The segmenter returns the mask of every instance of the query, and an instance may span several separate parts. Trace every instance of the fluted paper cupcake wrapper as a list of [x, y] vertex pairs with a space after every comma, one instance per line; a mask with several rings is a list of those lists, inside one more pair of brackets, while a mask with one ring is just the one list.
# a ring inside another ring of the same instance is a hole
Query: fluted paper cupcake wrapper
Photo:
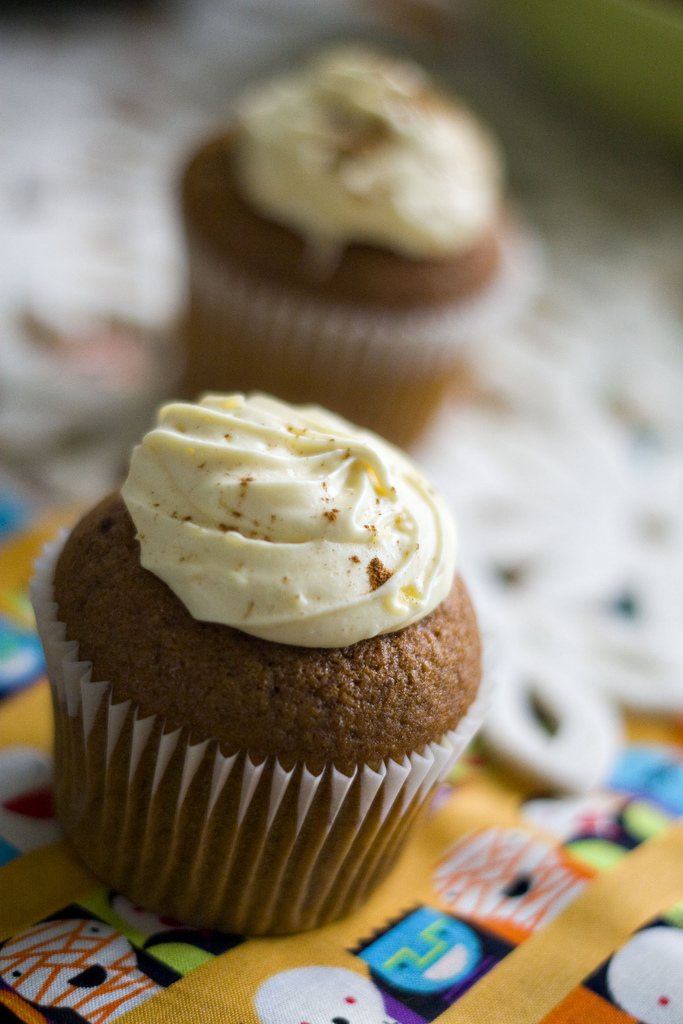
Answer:
[[[464, 350], [517, 315], [527, 304], [537, 285], [540, 264], [538, 247], [523, 227], [515, 223], [501, 233], [500, 264], [494, 279], [477, 294], [460, 302], [398, 311], [309, 298], [240, 272], [212, 256], [200, 240], [189, 234], [191, 309], [186, 327], [187, 354], [186, 383], [189, 390], [263, 389], [292, 401], [317, 401], [403, 444], [417, 433], [448, 385], [449, 375], [462, 360]], [[416, 416], [415, 428], [406, 420]]]
[[36, 566], [32, 596], [55, 707], [57, 804], [63, 826], [83, 858], [100, 877], [141, 904], [193, 924], [255, 934], [282, 933], [312, 927], [342, 915], [358, 905], [390, 867], [411, 820], [466, 747], [480, 725], [487, 698], [483, 689], [455, 730], [398, 761], [387, 759], [375, 770], [365, 763], [348, 776], [329, 764], [316, 776], [302, 762], [285, 769], [274, 756], [257, 763], [246, 750], [225, 757], [215, 739], [194, 742], [186, 728], [165, 732], [161, 715], [142, 716], [134, 701], [114, 703], [111, 683], [92, 679], [92, 663], [79, 660], [78, 642], [65, 640], [66, 626], [59, 621], [53, 586], [54, 568], [66, 538], [48, 545]]

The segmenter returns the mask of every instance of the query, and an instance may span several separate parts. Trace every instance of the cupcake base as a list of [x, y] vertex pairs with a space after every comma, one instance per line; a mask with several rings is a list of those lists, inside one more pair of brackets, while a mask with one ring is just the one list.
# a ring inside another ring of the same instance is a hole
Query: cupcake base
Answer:
[[[194, 285], [191, 310], [182, 328], [186, 362], [181, 389], [187, 398], [193, 400], [204, 391], [263, 391], [295, 404], [313, 403], [333, 410], [350, 421], [371, 429], [402, 447], [407, 447], [422, 433], [433, 414], [464, 372], [463, 357], [434, 362], [427, 373], [423, 365], [395, 364], [390, 351], [383, 355], [373, 351], [372, 329], [363, 342], [363, 316], [347, 324], [348, 332], [343, 339], [345, 317], [335, 317], [333, 310], [296, 310], [285, 300], [267, 302], [272, 296], [253, 295], [254, 306], [261, 304], [261, 323], [253, 323], [247, 310], [236, 305], [231, 308], [223, 290], [218, 303], [212, 302], [206, 283]], [[392, 348], [389, 330], [385, 335], [387, 349]], [[395, 347], [400, 349], [400, 336]]]
[[183, 179], [182, 202], [188, 250], [189, 300], [181, 335], [186, 359], [183, 392], [191, 400], [203, 391], [265, 391], [291, 402], [320, 404], [406, 448], [419, 437], [450, 390], [462, 392], [469, 373], [466, 350], [516, 313], [527, 302], [537, 275], [536, 255], [522, 226], [504, 205], [490, 229], [469, 250], [441, 259], [412, 259], [384, 248], [353, 242], [344, 247], [313, 247], [291, 229], [260, 214], [242, 197], [235, 168], [236, 131], [232, 129], [202, 146], [191, 160]]
[[182, 390], [191, 400], [204, 391], [266, 391], [295, 404], [313, 403], [325, 406], [406, 448], [415, 442], [450, 392], [460, 390], [468, 374], [468, 350], [525, 304], [535, 272], [533, 252], [511, 220], [501, 225], [498, 243], [500, 262], [495, 279], [479, 294], [457, 303], [400, 310], [324, 300], [286, 289], [236, 270], [232, 264], [210, 252], [201, 238], [189, 232], [190, 292], [188, 310], [181, 329], [185, 363]]
[[457, 727], [420, 751], [407, 754], [400, 763], [388, 758], [377, 771], [360, 764], [347, 776], [329, 764], [316, 776], [301, 761], [285, 769], [274, 756], [257, 762], [244, 750], [225, 758], [215, 738], [194, 742], [186, 728], [167, 732], [161, 715], [142, 716], [135, 702], [112, 703], [111, 683], [91, 680], [92, 664], [78, 660], [78, 642], [65, 640], [65, 625], [58, 620], [53, 587], [54, 570], [64, 539], [48, 547], [37, 566], [33, 598], [53, 696], [56, 728], [56, 796], [59, 817], [80, 858], [104, 882], [149, 909], [197, 926], [250, 935], [285, 934], [318, 926], [347, 914], [362, 903], [390, 869], [412, 822], [481, 724], [484, 700], [481, 692]]

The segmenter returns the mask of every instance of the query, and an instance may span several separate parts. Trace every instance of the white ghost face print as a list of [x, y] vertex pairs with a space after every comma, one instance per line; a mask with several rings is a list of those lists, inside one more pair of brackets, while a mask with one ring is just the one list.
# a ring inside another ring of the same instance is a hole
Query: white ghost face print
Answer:
[[628, 943], [615, 953], [607, 967], [607, 984], [611, 996], [618, 1006], [638, 1019], [643, 1024], [683, 1024], [683, 932], [677, 928], [657, 926], [642, 931], [633, 936]]
[[318, 966], [310, 966], [282, 972], [268, 979], [258, 991], [255, 1000], [257, 1012], [263, 1024], [396, 1024], [385, 1011], [382, 997], [371, 981], [356, 973], [342, 968]]
[[0, 751], [0, 836], [18, 852], [25, 852], [56, 841], [62, 837], [62, 831], [55, 817], [51, 804], [51, 793], [53, 777], [52, 760], [48, 755], [29, 747], [17, 746]]

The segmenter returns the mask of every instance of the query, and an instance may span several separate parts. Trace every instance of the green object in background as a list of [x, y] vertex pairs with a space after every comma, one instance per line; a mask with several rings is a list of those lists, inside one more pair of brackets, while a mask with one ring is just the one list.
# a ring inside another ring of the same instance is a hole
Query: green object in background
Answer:
[[625, 829], [637, 840], [643, 841], [659, 834], [669, 827], [674, 819], [646, 801], [633, 800], [624, 809], [622, 817]]
[[664, 919], [668, 921], [676, 927], [683, 929], [683, 900], [662, 915]]
[[205, 951], [188, 943], [170, 941], [157, 944], [148, 949], [149, 953], [169, 966], [180, 974], [184, 975], [204, 964], [215, 959], [215, 955]]
[[683, 3], [678, 0], [489, 0], [496, 22], [514, 48], [567, 90], [633, 128], [643, 130], [683, 157]]
[[566, 849], [577, 859], [599, 870], [605, 870], [610, 868], [620, 861], [628, 853], [627, 849], [608, 840], [596, 838], [588, 838], [574, 841], [567, 844]]

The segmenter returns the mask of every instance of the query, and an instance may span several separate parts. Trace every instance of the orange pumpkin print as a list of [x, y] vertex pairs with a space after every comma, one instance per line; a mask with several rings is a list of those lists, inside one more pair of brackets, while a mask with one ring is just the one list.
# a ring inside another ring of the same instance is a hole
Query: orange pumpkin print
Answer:
[[7, 941], [0, 951], [0, 975], [5, 983], [25, 1000], [40, 1007], [68, 1007], [92, 1024], [104, 1024], [161, 990], [157, 984], [138, 969], [134, 949], [121, 933], [99, 920], [77, 918], [39, 923]]
[[480, 923], [513, 943], [519, 943], [550, 920], [578, 895], [593, 872], [580, 864], [555, 845], [523, 830], [493, 827], [466, 836], [452, 847], [437, 866], [433, 877], [434, 887], [444, 905], [465, 919]]

